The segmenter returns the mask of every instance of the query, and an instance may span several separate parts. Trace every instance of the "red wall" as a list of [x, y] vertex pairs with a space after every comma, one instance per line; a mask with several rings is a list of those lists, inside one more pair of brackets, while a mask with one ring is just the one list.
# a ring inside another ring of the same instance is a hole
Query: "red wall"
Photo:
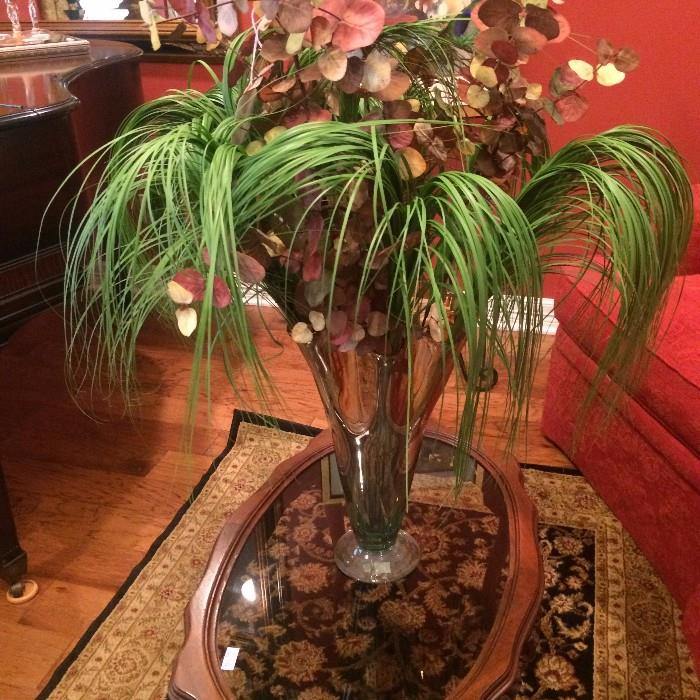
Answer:
[[[607, 88], [594, 84], [587, 86], [584, 93], [590, 101], [590, 109], [579, 122], [558, 127], [552, 124], [549, 132], [555, 149], [578, 135], [600, 132], [615, 125], [627, 123], [647, 125], [658, 130], [670, 139], [686, 160], [689, 172], [694, 181], [700, 181], [700, 130], [697, 126], [697, 116], [700, 111], [700, 82], [697, 77], [700, 66], [700, 42], [697, 37], [697, 29], [700, 25], [700, 3], [696, 0], [667, 0], [662, 3], [649, 0], [569, 0], [560, 8], [570, 22], [577, 39], [594, 47], [596, 38], [608, 38], [616, 47], [630, 46], [640, 54], [641, 65], [619, 85]], [[564, 58], [576, 57], [592, 61], [592, 56], [570, 40], [556, 46], [542, 58], [552, 70]]]
[[[147, 101], [163, 94], [170, 89], [186, 89], [188, 85], [188, 80], [190, 65], [184, 64], [149, 62], [141, 62], [140, 69], [144, 96]], [[212, 86], [213, 82], [207, 71], [202, 67], [198, 65], [193, 68], [190, 87], [204, 92]], [[221, 70], [221, 65], [214, 65], [214, 69], [220, 76]]]

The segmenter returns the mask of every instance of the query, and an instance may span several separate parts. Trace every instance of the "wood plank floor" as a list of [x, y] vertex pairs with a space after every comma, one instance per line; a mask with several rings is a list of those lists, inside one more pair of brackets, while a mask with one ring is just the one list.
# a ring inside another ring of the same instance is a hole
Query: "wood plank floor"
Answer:
[[[237, 401], [228, 385], [222, 363], [215, 363], [212, 379], [213, 399], [209, 408], [202, 402], [192, 453], [184, 452], [182, 427], [188, 383], [189, 352], [186, 342], [154, 326], [147, 329], [140, 344], [139, 363], [143, 394], [136, 419], [111, 415], [107, 405], [99, 406], [100, 423], [84, 415], [71, 400], [65, 388], [63, 373], [63, 332], [61, 320], [49, 310], [20, 329], [0, 352], [0, 424], [3, 428], [0, 450], [21, 540], [29, 558], [30, 576], [40, 583], [40, 596], [24, 606], [10, 606], [0, 589], [0, 699], [27, 700], [36, 694], [174, 515], [209, 464], [224, 446], [235, 406], [321, 427], [325, 425], [321, 404], [303, 360], [271, 310], [264, 311], [277, 342], [259, 328], [255, 335], [267, 360], [268, 369], [281, 390], [282, 401], [262, 407], [248, 388]], [[530, 424], [517, 440], [516, 458], [533, 463], [567, 466], [568, 460], [540, 435], [540, 417], [552, 337], [543, 338], [542, 357], [530, 403]], [[498, 432], [502, 424], [504, 393], [502, 383], [493, 391], [493, 416], [487, 427], [486, 448], [493, 454], [503, 446]], [[441, 426], [448, 429], [453, 425], [454, 390], [448, 386]]]

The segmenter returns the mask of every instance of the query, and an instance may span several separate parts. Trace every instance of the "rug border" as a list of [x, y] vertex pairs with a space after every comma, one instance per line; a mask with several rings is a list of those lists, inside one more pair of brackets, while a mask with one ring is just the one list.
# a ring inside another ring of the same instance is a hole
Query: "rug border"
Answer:
[[322, 431], [318, 428], [277, 418], [263, 414], [235, 409], [226, 445], [197, 483], [169, 523], [153, 542], [138, 564], [134, 567], [104, 608], [92, 622], [69, 653], [63, 659], [54, 671], [48, 681], [36, 697], [36, 700], [46, 700], [55, 689], [97, 631], [113, 611], [141, 572], [151, 560], [159, 548], [172, 532], [211, 478], [222, 461], [235, 445], [241, 423], [245, 422], [254, 425], [276, 427], [286, 432], [314, 437]]

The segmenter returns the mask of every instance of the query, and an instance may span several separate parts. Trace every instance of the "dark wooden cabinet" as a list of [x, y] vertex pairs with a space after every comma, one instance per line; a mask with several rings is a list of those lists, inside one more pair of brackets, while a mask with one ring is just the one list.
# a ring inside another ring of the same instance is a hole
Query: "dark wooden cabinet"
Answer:
[[[0, 342], [4, 341], [17, 326], [49, 304], [59, 301], [62, 293], [63, 257], [61, 246], [65, 232], [64, 210], [73, 198], [84, 173], [78, 171], [46, 212], [46, 207], [60, 186], [86, 156], [112, 138], [125, 116], [143, 100], [138, 65], [141, 50], [128, 44], [106, 41], [92, 41], [89, 52], [77, 55], [16, 61], [0, 60]], [[88, 202], [80, 201], [78, 211], [83, 211]]]

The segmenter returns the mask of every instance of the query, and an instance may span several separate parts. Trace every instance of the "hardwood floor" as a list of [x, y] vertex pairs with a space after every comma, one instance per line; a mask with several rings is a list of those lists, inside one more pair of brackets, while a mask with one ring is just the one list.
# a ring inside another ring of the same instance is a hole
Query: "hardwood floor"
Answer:
[[[268, 369], [279, 387], [283, 401], [267, 407], [255, 402], [251, 388], [242, 392], [243, 405], [230, 391], [222, 363], [216, 362], [212, 376], [213, 398], [209, 409], [201, 402], [192, 452], [184, 452], [182, 427], [188, 383], [189, 353], [186, 342], [154, 326], [148, 328], [140, 342], [139, 373], [144, 391], [137, 419], [109, 416], [109, 407], [100, 405], [101, 423], [85, 416], [68, 397], [63, 378], [63, 332], [61, 320], [49, 310], [20, 329], [0, 352], [0, 423], [3, 437], [0, 449], [22, 546], [28, 552], [30, 576], [40, 583], [40, 595], [24, 606], [11, 606], [0, 593], [0, 699], [25, 700], [34, 697], [151, 545], [186, 499], [194, 484], [225, 445], [233, 411], [238, 406], [321, 427], [325, 425], [322, 407], [305, 364], [272, 310], [265, 310], [281, 348], [259, 327], [255, 337], [266, 356]], [[552, 336], [544, 337], [542, 357], [530, 403], [530, 424], [517, 441], [515, 457], [526, 462], [566, 466], [569, 461], [541, 436], [539, 426]], [[502, 423], [503, 381], [493, 390], [493, 416], [488, 425], [485, 449], [496, 451], [503, 445], [498, 433]], [[449, 429], [453, 425], [454, 387], [448, 386], [441, 426]]]

